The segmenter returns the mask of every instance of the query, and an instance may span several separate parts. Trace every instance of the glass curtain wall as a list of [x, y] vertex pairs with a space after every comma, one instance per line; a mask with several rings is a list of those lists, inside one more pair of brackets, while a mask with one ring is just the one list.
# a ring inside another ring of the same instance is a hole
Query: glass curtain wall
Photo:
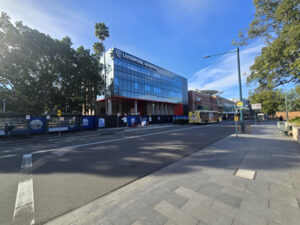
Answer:
[[[140, 99], [157, 101], [174, 103], [178, 103], [182, 104], [187, 96], [183, 96], [183, 89], [187, 89], [183, 86], [184, 78], [165, 70], [155, 71], [146, 68], [137, 64], [131, 63], [123, 59], [117, 58], [115, 56], [114, 60], [114, 83], [113, 96], [121, 96]], [[186, 79], [184, 84], [186, 87]]]

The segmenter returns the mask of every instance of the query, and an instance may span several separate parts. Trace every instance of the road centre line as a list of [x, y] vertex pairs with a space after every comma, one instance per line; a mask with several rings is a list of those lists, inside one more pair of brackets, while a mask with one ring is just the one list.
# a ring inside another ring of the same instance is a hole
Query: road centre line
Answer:
[[[181, 131], [186, 130], [195, 129], [197, 128], [208, 127], [212, 125], [207, 125], [205, 126], [199, 126], [191, 127], [180, 129], [164, 131], [153, 133], [136, 136], [127, 137], [114, 139], [102, 141], [93, 142], [84, 144], [76, 145], [65, 147], [51, 149], [43, 150], [32, 152], [32, 154], [38, 154], [50, 152], [64, 151], [65, 153], [74, 149], [74, 148], [83, 147], [99, 144], [107, 143], [112, 142], [121, 141], [138, 138], [143, 137], [151, 136], [159, 134], [169, 133]], [[59, 156], [59, 154], [53, 153], [55, 154]], [[62, 155], [64, 155], [63, 153]]]
[[[147, 127], [130, 129], [125, 127], [125, 130], [123, 127], [115, 128], [110, 128], [100, 129], [94, 132], [90, 133], [83, 132], [85, 133], [81, 134], [77, 135], [79, 136], [72, 136], [70, 135], [59, 137], [52, 136], [51, 139], [41, 139], [41, 141], [46, 141], [51, 142], [59, 140], [66, 140], [82, 138], [91, 137], [98, 137], [102, 134], [99, 134], [99, 132], [107, 131], [124, 132], [136, 132], [142, 130], [149, 130], [165, 128], [171, 127], [171, 125], [167, 125], [169, 126], [159, 126]], [[20, 142], [16, 144], [28, 143], [31, 140], [26, 140], [26, 142]], [[35, 138], [31, 139], [34, 141], [39, 141], [39, 139]], [[0, 143], [0, 147], [8, 147], [6, 146], [1, 146], [2, 143]], [[5, 145], [5, 142], [4, 143]]]
[[[18, 183], [18, 187], [16, 196], [16, 200], [15, 205], [13, 217], [13, 224], [15, 223], [19, 224], [21, 222], [18, 220], [22, 220], [22, 225], [28, 222], [28, 224], [32, 225], [36, 222], [35, 221], [33, 217], [34, 209], [34, 201], [33, 186], [33, 182], [31, 174], [27, 175], [21, 176], [20, 182]], [[23, 157], [21, 165], [21, 172], [23, 172], [32, 167], [32, 154], [24, 154]], [[26, 222], [23, 221], [24, 219], [24, 215], [26, 218]], [[27, 177], [30, 176], [29, 178]]]
[[[122, 129], [122, 127], [118, 128], [107, 128], [98, 130], [97, 132], [110, 131], [122, 132], [127, 133], [141, 131], [145, 130], [149, 130], [160, 129], [169, 127], [171, 126], [154, 126], [156, 127], [142, 128], [126, 129]], [[66, 140], [82, 138], [89, 137], [99, 137], [99, 133], [93, 133], [91, 134], [87, 134], [81, 135], [77, 137], [76, 136], [74, 137], [71, 136], [67, 137], [62, 137], [48, 140], [46, 140], [50, 142], [58, 140]], [[123, 130], [120, 130], [121, 129]], [[121, 131], [118, 131], [119, 130]]]
[[10, 154], [8, 155], [0, 156], [0, 160], [2, 158], [7, 158], [20, 156], [17, 154]]
[[[44, 153], [57, 151], [61, 149], [62, 151], [67, 150], [67, 151], [72, 149], [71, 148], [81, 147], [93, 145], [98, 144], [124, 140], [136, 138], [148, 136], [165, 133], [175, 132], [185, 130], [191, 129], [202, 128], [213, 126], [218, 127], [214, 125], [216, 124], [210, 124], [212, 125], [198, 126], [180, 129], [172, 130], [165, 131], [148, 134], [137, 136], [128, 137], [124, 138], [113, 139], [104, 141], [93, 142], [85, 144], [58, 148], [50, 149], [43, 150], [37, 151], [32, 152], [32, 154], [40, 154]], [[8, 155], [4, 155], [0, 156], [0, 160], [2, 158], [7, 158], [16, 157], [19, 155], [17, 154], [10, 154]], [[60, 155], [59, 153], [58, 155]]]

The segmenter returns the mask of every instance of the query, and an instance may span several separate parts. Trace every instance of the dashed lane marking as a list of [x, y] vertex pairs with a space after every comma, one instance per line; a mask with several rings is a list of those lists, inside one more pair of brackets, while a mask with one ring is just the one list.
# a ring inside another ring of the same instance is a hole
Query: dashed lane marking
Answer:
[[23, 157], [21, 165], [21, 173], [23, 173], [20, 178], [20, 180], [18, 186], [16, 197], [15, 207], [13, 217], [13, 224], [21, 224], [25, 225], [28, 224], [33, 225], [35, 222], [33, 215], [34, 211], [34, 201], [33, 184], [32, 175], [30, 174], [24, 174], [24, 173], [32, 168], [32, 154], [24, 154]]

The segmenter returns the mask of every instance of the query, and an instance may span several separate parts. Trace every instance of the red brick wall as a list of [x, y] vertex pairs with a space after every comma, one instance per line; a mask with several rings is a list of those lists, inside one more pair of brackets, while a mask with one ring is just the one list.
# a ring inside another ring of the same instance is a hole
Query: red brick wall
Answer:
[[[218, 111], [218, 108], [217, 101], [216, 97], [201, 93], [194, 91], [189, 91], [188, 93], [189, 111], [199, 110], [197, 106], [203, 105], [204, 109], [211, 110], [211, 107], [213, 111]], [[197, 97], [198, 98], [200, 97], [201, 101], [197, 101]]]
[[[288, 112], [288, 115], [289, 119], [293, 119], [297, 117], [300, 117], [300, 111], [295, 111], [291, 112]], [[286, 119], [286, 112], [276, 112], [276, 118], [279, 118], [281, 115], [285, 121]]]

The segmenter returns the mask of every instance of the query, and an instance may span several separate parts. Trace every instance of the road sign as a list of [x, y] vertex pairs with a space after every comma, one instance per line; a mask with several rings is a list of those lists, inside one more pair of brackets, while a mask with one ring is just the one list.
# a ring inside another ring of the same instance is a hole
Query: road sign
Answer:
[[58, 109], [57, 112], [57, 116], [60, 117], [61, 115], [61, 110]]
[[261, 103], [257, 103], [259, 104], [251, 104], [252, 111], [253, 110], [260, 110], [262, 107]]
[[236, 108], [239, 109], [243, 109], [244, 107], [244, 106], [242, 101], [238, 101], [236, 104]]

